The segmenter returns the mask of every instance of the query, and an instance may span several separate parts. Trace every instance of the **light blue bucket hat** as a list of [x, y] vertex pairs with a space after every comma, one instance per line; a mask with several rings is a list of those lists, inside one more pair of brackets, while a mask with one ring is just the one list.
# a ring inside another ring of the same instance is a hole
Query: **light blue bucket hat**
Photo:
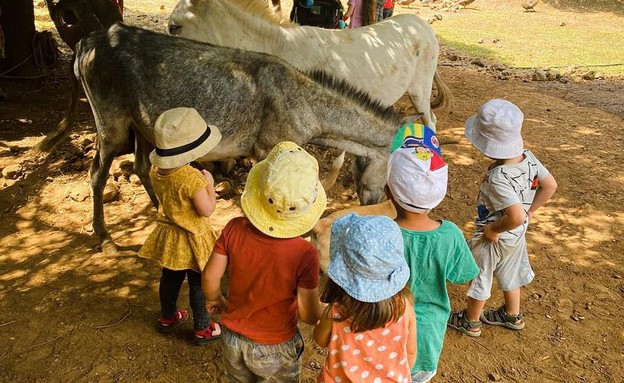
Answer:
[[409, 269], [404, 256], [404, 248], [402, 235], [399, 226], [390, 218], [383, 216], [358, 216], [354, 212], [336, 220], [331, 228], [330, 251], [330, 264], [327, 270], [327, 276], [343, 289], [349, 296], [363, 302], [379, 302], [387, 299], [395, 295], [405, 287], [410, 275]]

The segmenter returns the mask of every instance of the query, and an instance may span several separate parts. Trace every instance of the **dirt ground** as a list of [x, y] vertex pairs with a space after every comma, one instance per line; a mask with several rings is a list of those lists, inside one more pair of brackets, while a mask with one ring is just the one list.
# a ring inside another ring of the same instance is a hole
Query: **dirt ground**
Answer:
[[[157, 333], [159, 266], [130, 254], [138, 249], [153, 226], [155, 213], [143, 188], [119, 175], [120, 194], [105, 209], [110, 232], [125, 251], [112, 258], [102, 254], [91, 232], [91, 204], [87, 175], [94, 135], [92, 117], [87, 104], [82, 104], [79, 124], [66, 142], [47, 158], [34, 158], [28, 150], [60, 122], [69, 99], [68, 76], [59, 73], [44, 90], [31, 92], [15, 87], [7, 90], [8, 100], [0, 102], [0, 169], [20, 165], [16, 179], [0, 178], [0, 339], [0, 382], [132, 382], [223, 381], [219, 342], [200, 347], [191, 344], [192, 324], [188, 324], [168, 337]], [[493, 97], [506, 98], [520, 106], [526, 117], [523, 132], [526, 147], [532, 150], [556, 177], [560, 188], [552, 200], [536, 214], [528, 235], [530, 257], [537, 279], [522, 291], [527, 328], [519, 333], [497, 328], [485, 328], [482, 337], [475, 339], [451, 331], [447, 335], [436, 382], [624, 382], [624, 328], [618, 315], [624, 312], [624, 229], [624, 153], [624, 83], [621, 79], [563, 83], [502, 80], [472, 67], [441, 66], [441, 74], [454, 93], [455, 104], [451, 112], [438, 113], [440, 139], [459, 141], [442, 149], [450, 167], [449, 193], [433, 216], [452, 220], [471, 236], [478, 182], [488, 163], [463, 137], [463, 123], [483, 102]], [[239, 212], [238, 201], [246, 170], [239, 168], [229, 179], [235, 192], [220, 199], [213, 220], [218, 229]], [[300, 324], [306, 343], [302, 382], [313, 383], [325, 356], [311, 338], [311, 326]], [[336, 188], [330, 192], [329, 212], [356, 204], [348, 170], [344, 170]], [[137, 16], [129, 3], [126, 21], [162, 30], [168, 13]], [[449, 288], [454, 309], [465, 305], [465, 286]], [[315, 152], [324, 163], [333, 155], [316, 148]], [[395, 105], [400, 110], [411, 111], [405, 98]], [[179, 306], [187, 308], [187, 291], [184, 287]], [[500, 305], [501, 296], [495, 293], [488, 306]]]

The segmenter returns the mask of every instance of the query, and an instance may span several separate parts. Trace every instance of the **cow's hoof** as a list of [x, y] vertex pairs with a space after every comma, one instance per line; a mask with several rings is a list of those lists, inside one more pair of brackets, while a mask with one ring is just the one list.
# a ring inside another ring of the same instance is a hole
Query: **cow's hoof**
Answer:
[[118, 252], [118, 248], [116, 244], [111, 240], [107, 240], [101, 244], [101, 246], [103, 254], [107, 256], [112, 256], [117, 254]]

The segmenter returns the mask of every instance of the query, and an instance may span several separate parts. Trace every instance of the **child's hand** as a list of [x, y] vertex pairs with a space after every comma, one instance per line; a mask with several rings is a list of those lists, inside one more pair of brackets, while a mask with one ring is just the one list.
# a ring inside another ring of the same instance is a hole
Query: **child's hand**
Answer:
[[210, 172], [206, 171], [208, 170], [202, 169], [201, 172], [204, 178], [209, 184], [210, 185], [214, 186], [214, 179]]
[[489, 224], [484, 227], [483, 234], [484, 239], [488, 241], [488, 242], [495, 243], [499, 240], [500, 233], [497, 232], [492, 228], [492, 224]]
[[220, 314], [226, 306], [226, 301], [222, 294], [217, 299], [213, 300], [206, 299], [205, 303], [206, 309], [210, 314]]

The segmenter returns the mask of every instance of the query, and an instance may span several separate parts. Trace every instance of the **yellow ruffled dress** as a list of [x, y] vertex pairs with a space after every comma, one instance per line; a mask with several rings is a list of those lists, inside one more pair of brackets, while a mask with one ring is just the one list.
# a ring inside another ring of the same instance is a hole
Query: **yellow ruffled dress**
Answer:
[[157, 225], [149, 236], [139, 252], [139, 256], [160, 261], [163, 267], [172, 270], [179, 270], [190, 269], [201, 272], [210, 256], [217, 239], [216, 235], [212, 228], [210, 219], [199, 215], [194, 207], [192, 199], [195, 193], [208, 185], [201, 172], [189, 165], [185, 165], [169, 175], [158, 175], [153, 168], [150, 172], [150, 177], [155, 192], [160, 203], [158, 210]]

